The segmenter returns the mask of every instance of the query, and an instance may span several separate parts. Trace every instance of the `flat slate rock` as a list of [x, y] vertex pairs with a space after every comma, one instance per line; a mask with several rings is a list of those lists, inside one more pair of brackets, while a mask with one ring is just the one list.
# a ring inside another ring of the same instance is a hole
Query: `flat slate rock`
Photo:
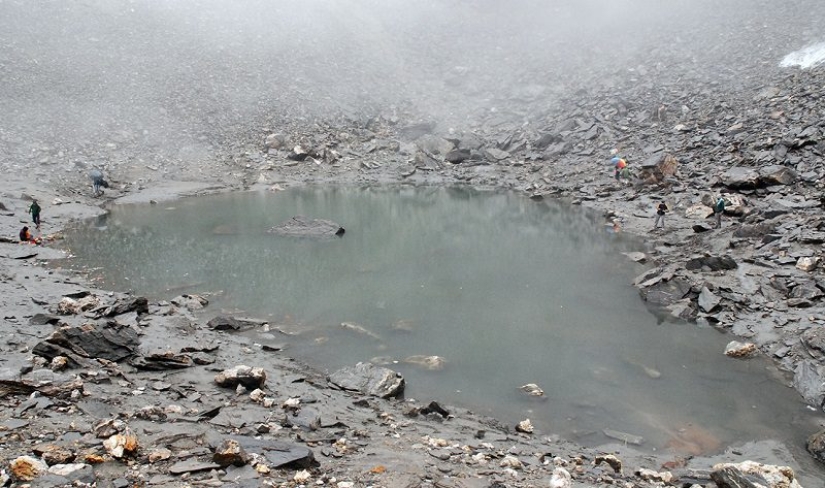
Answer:
[[213, 462], [205, 462], [194, 460], [189, 460], [176, 463], [169, 468], [169, 474], [179, 475], [182, 474], [216, 469], [220, 469], [220, 465]]

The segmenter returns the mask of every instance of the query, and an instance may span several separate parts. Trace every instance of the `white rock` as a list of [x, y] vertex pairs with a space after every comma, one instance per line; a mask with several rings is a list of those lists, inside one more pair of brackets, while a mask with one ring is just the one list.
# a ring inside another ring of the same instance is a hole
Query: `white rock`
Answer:
[[550, 488], [572, 488], [572, 477], [569, 472], [565, 469], [561, 467], [554, 468], [554, 470], [549, 484]]
[[260, 389], [254, 389], [249, 395], [250, 400], [257, 403], [261, 403], [265, 397], [266, 394]]
[[532, 433], [534, 429], [532, 424], [529, 418], [518, 423], [517, 427], [516, 425], [516, 430], [523, 433]]
[[294, 475], [293, 480], [298, 483], [305, 483], [309, 481], [311, 477], [311, 474], [306, 470], [303, 470], [299, 471]]
[[521, 461], [516, 457], [511, 455], [506, 455], [500, 462], [500, 467], [518, 469], [522, 469], [523, 465]]

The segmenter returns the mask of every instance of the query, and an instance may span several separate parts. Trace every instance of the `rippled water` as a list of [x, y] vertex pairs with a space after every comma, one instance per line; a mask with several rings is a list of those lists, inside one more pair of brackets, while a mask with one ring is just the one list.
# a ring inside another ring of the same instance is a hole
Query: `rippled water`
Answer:
[[[816, 429], [814, 415], [763, 359], [733, 360], [722, 355], [729, 336], [693, 325], [659, 320], [649, 312], [630, 283], [644, 268], [621, 254], [644, 246], [578, 209], [507, 193], [482, 193], [461, 189], [309, 189], [272, 193], [236, 194], [180, 200], [169, 205], [115, 207], [109, 216], [67, 233], [67, 244], [76, 256], [72, 265], [89, 269], [107, 287], [167, 299], [184, 292], [213, 294], [205, 318], [227, 312], [266, 319], [294, 336], [250, 332], [250, 342], [289, 342], [288, 354], [330, 370], [368, 360], [390, 365], [408, 379], [407, 397], [463, 406], [512, 424], [529, 417], [539, 431], [558, 433], [589, 446], [607, 443], [606, 428], [645, 437], [643, 449], [669, 449], [678, 454], [703, 454], [742, 440], [779, 439], [801, 449], [805, 437]], [[265, 230], [295, 215], [335, 220], [347, 229], [343, 238], [316, 240], [273, 236]], [[406, 358], [435, 355], [445, 359], [444, 368], [432, 370]], [[535, 382], [547, 394], [539, 400], [522, 393], [518, 386]]]

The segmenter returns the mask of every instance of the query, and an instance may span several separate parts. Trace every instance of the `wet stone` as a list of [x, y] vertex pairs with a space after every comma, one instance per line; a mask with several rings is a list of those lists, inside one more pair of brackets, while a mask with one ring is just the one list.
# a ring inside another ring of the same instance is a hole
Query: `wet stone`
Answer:
[[376, 366], [371, 363], [358, 362], [355, 366], [343, 368], [333, 373], [329, 378], [330, 382], [345, 390], [358, 392], [369, 395], [385, 398], [395, 397], [403, 393], [405, 383], [403, 377], [398, 373], [390, 369]]

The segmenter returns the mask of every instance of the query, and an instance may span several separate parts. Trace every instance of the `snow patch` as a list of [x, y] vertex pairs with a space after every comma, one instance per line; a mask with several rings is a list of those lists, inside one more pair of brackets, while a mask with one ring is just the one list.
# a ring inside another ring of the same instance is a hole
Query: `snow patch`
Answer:
[[821, 42], [804, 48], [789, 54], [781, 61], [780, 66], [783, 67], [789, 67], [798, 66], [804, 69], [814, 67], [824, 62], [825, 62], [825, 42]]

